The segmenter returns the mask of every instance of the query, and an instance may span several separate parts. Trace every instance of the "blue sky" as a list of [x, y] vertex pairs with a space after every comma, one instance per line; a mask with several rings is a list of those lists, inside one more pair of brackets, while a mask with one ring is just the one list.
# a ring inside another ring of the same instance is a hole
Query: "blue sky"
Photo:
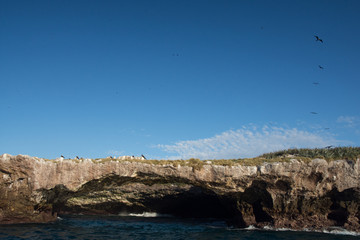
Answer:
[[[213, 0], [115, 1], [35, 1], [0, 0], [0, 81], [1, 85], [0, 118], [0, 153], [21, 154], [50, 158], [79, 156], [93, 158], [115, 155], [144, 155], [149, 158], [168, 159], [198, 157], [202, 159], [253, 157], [265, 152], [295, 147], [360, 146], [360, 109], [359, 105], [360, 73], [360, 2], [355, 0], [295, 1], [244, 0], [240, 1]], [[317, 34], [324, 42], [314, 41]]]

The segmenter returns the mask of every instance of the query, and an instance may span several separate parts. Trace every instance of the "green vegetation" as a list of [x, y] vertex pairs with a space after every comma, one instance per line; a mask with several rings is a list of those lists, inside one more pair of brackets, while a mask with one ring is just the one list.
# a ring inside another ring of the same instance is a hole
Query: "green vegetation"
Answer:
[[333, 148], [321, 148], [309, 149], [305, 148], [299, 149], [291, 149], [268, 153], [259, 156], [259, 158], [272, 159], [282, 157], [292, 156], [296, 158], [300, 157], [301, 158], [307, 158], [311, 159], [318, 158], [322, 158], [330, 161], [333, 160], [346, 159], [351, 160], [355, 160], [360, 157], [360, 147], [337, 147]]
[[182, 166], [188, 166], [198, 170], [201, 169], [202, 166], [206, 164], [205, 162], [200, 160], [201, 159], [193, 158], [186, 160], [151, 160], [131, 159], [127, 159], [123, 160], [107, 158], [103, 158], [105, 159], [101, 159], [91, 160], [95, 163], [104, 163], [112, 161], [123, 162], [138, 162], [147, 164], [164, 165], [171, 165], [175, 167], [179, 165]]
[[[146, 164], [163, 165], [169, 165], [174, 167], [181, 166], [188, 166], [193, 168], [193, 170], [200, 170], [205, 165], [209, 164], [227, 166], [237, 166], [235, 165], [252, 166], [260, 165], [265, 162], [269, 163], [278, 162], [287, 162], [294, 158], [305, 162], [309, 162], [313, 159], [318, 158], [324, 159], [328, 161], [339, 160], [355, 160], [360, 157], [360, 147], [337, 147], [333, 148], [318, 148], [310, 149], [306, 148], [298, 149], [291, 149], [263, 154], [255, 158], [233, 159], [205, 160], [201, 160], [196, 158], [192, 158], [187, 160], [151, 160], [131, 159], [119, 160], [121, 159], [103, 158], [90, 160], [94, 163], [105, 163], [113, 161], [122, 162], [137, 162]], [[83, 160], [74, 159], [71, 161], [79, 162]]]

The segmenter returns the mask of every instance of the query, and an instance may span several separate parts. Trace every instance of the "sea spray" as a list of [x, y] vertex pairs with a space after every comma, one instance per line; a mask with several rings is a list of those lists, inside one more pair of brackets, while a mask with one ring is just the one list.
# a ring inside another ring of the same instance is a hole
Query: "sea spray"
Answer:
[[118, 216], [127, 217], [143, 217], [147, 218], [164, 217], [172, 217], [172, 215], [166, 214], [161, 214], [154, 212], [150, 212], [134, 213], [128, 213], [124, 212], [117, 215], [120, 215]]

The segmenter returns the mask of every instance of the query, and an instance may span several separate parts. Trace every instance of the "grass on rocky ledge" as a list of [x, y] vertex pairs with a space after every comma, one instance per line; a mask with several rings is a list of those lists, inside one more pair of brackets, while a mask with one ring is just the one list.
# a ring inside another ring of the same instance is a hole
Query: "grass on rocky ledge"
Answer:
[[195, 169], [201, 169], [203, 165], [210, 164], [226, 166], [244, 165], [245, 166], [254, 166], [263, 164], [265, 162], [269, 163], [278, 162], [287, 162], [294, 158], [301, 161], [305, 162], [309, 162], [313, 159], [317, 158], [324, 159], [328, 161], [339, 160], [355, 160], [360, 157], [360, 147], [336, 147], [334, 148], [316, 148], [312, 149], [306, 148], [295, 149], [291, 149], [274, 152], [263, 154], [255, 158], [233, 159], [205, 160], [201, 160], [194, 158], [186, 160], [147, 160], [131, 159], [121, 160], [108, 158], [93, 160], [96, 163], [103, 163], [111, 161], [128, 162], [138, 162], [147, 164], [164, 165], [170, 165], [175, 167], [179, 165], [192, 167]]
[[271, 159], [282, 157], [290, 156], [294, 158], [300, 157], [303, 158], [307, 158], [312, 159], [317, 158], [321, 158], [329, 161], [334, 160], [346, 159], [349, 160], [355, 160], [360, 157], [360, 147], [336, 147], [334, 148], [331, 147], [327, 148], [318, 148], [310, 149], [306, 148], [296, 149], [291, 149], [268, 153], [259, 156], [260, 158]]

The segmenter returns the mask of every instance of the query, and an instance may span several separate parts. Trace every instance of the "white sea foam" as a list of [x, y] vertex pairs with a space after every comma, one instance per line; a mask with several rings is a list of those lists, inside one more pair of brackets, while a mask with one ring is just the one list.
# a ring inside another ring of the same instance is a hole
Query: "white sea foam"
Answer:
[[248, 227], [243, 230], [256, 230], [259, 228], [254, 227], [256, 226], [250, 225]]
[[322, 232], [324, 233], [340, 235], [345, 235], [360, 236], [360, 233], [358, 232], [349, 231], [342, 228], [331, 228], [329, 229], [323, 230]]
[[[305, 228], [300, 230], [285, 228], [273, 228], [269, 227], [269, 228], [265, 230], [275, 231], [293, 231], [312, 232], [319, 232], [328, 234], [343, 235], [360, 236], [360, 233], [358, 232], [349, 231], [345, 229], [338, 227], [332, 227], [328, 229], [321, 230], [317, 230]], [[265, 227], [263, 228], [265, 229]]]
[[296, 230], [288, 228], [275, 228], [271, 226], [265, 226], [264, 225], [263, 230], [274, 231], [307, 231], [307, 229], [300, 230]]
[[[310, 229], [306, 228], [298, 230], [299, 229], [283, 228], [275, 228], [271, 226], [265, 226], [262, 228], [258, 228], [252, 225], [251, 225], [246, 228], [240, 229], [237, 230], [242, 230], [255, 231], [259, 230], [272, 231], [277, 231], [282, 232], [282, 231], [301, 232], [315, 232], [328, 234], [343, 235], [360, 236], [360, 232], [357, 232], [349, 231], [345, 229], [338, 227], [331, 227], [327, 229], [322, 230], [318, 230]], [[235, 230], [237, 229], [232, 229]]]
[[144, 212], [140, 214], [132, 213], [130, 213], [129, 216], [140, 217], [157, 217], [159, 216], [158, 213], [154, 212]]
[[123, 216], [140, 217], [171, 217], [171, 215], [165, 214], [161, 214], [154, 212], [145, 212], [141, 213], [121, 213], [118, 215]]

